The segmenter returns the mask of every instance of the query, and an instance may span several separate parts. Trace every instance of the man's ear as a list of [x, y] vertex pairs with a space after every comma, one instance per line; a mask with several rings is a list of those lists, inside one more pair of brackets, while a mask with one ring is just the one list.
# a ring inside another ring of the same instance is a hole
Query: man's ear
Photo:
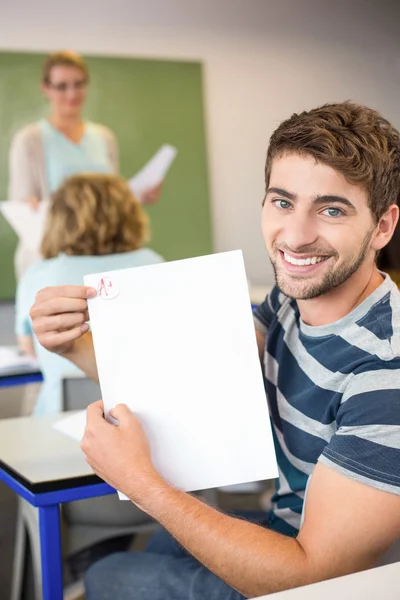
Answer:
[[378, 251], [388, 244], [394, 233], [399, 217], [399, 208], [396, 204], [392, 204], [380, 219], [376, 227], [374, 237], [371, 246], [374, 250]]

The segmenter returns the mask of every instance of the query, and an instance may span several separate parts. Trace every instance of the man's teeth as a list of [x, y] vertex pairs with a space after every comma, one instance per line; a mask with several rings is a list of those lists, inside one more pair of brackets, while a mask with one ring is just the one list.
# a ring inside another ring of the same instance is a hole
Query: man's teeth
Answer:
[[293, 257], [286, 253], [284, 253], [284, 257], [286, 261], [294, 265], [297, 265], [301, 266], [315, 264], [323, 261], [327, 259], [327, 257], [319, 257], [315, 256], [313, 257], [309, 257], [305, 259], [297, 259]]

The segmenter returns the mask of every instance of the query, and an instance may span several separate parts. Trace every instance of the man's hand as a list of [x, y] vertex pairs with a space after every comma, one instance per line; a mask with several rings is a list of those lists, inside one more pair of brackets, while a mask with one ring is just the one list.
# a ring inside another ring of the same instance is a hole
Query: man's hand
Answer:
[[85, 322], [89, 321], [87, 299], [95, 296], [97, 291], [92, 288], [83, 286], [62, 286], [58, 287], [48, 287], [38, 292], [30, 312], [33, 328], [40, 344], [48, 350], [60, 354], [70, 351], [75, 341], [81, 337], [89, 330], [89, 325]]
[[104, 410], [103, 401], [99, 400], [88, 407], [87, 412], [87, 423], [81, 447], [86, 456], [86, 460], [96, 474], [113, 487], [124, 493], [137, 505], [146, 511], [146, 499], [162, 481], [152, 463], [149, 444], [140, 422], [125, 404], [118, 404], [110, 413], [113, 418], [119, 421], [119, 425], [110, 424], [104, 418]]

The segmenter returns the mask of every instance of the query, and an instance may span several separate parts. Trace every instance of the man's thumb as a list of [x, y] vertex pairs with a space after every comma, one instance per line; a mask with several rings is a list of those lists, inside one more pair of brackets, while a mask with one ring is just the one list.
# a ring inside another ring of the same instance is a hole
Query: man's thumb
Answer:
[[132, 412], [126, 404], [119, 404], [110, 410], [110, 414], [114, 419], [118, 420], [120, 424], [124, 424], [122, 423], [127, 420], [131, 415], [132, 417]]

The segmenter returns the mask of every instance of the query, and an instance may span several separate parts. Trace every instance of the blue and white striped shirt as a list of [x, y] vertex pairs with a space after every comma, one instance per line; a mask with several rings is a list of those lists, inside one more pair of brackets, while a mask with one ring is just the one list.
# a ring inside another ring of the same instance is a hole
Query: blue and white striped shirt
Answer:
[[272, 423], [279, 470], [279, 478], [273, 506], [276, 519], [282, 521], [282, 531], [295, 535], [300, 527], [305, 491], [308, 479], [318, 461], [353, 479], [379, 489], [400, 495], [400, 291], [387, 275], [385, 279], [376, 290], [350, 313], [338, 321], [324, 326], [309, 326], [302, 322], [296, 301], [284, 296], [276, 286], [255, 313], [256, 328], [266, 335], [264, 362], [265, 383]]

